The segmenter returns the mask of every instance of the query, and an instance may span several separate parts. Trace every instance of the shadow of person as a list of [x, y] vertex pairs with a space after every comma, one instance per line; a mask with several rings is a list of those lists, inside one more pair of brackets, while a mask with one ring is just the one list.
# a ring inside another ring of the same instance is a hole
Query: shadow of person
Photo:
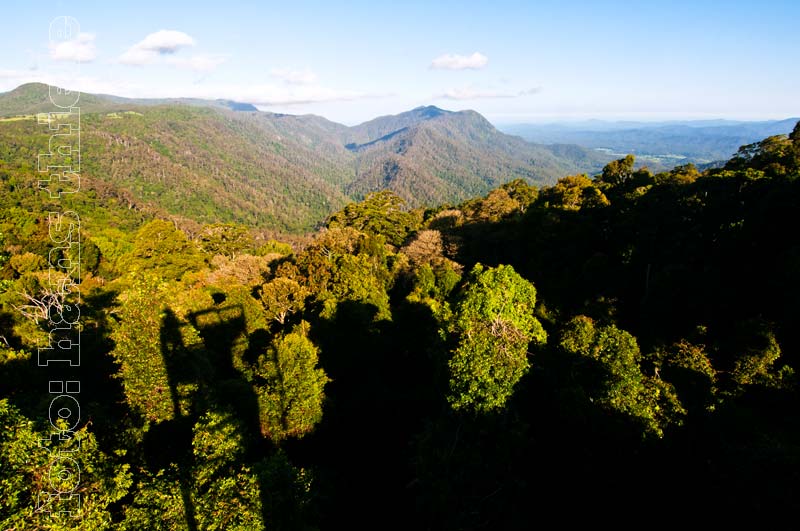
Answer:
[[160, 423], [151, 429], [145, 441], [146, 456], [158, 456], [159, 463], [150, 463], [160, 468], [172, 462], [177, 465], [179, 483], [186, 524], [189, 531], [198, 530], [195, 507], [192, 498], [192, 483], [191, 472], [193, 463], [191, 447], [194, 418], [193, 412], [181, 407], [186, 402], [181, 395], [185, 388], [182, 384], [188, 384], [199, 375], [192, 374], [190, 366], [192, 352], [185, 345], [181, 331], [182, 325], [172, 309], [166, 309], [163, 313], [160, 329], [160, 342], [163, 361], [167, 374], [170, 397], [173, 409], [173, 420]]
[[[237, 304], [205, 309], [191, 313], [187, 316], [190, 323], [199, 333], [207, 352], [209, 375], [205, 380], [207, 407], [214, 409], [224, 409], [233, 413], [245, 429], [244, 439], [248, 444], [248, 452], [260, 453], [265, 450], [259, 420], [260, 414], [257, 395], [251, 381], [243, 371], [243, 366], [247, 361], [244, 354], [253, 346], [251, 337], [247, 337], [247, 324], [242, 306]], [[250, 335], [256, 335], [259, 343], [266, 342], [263, 331], [257, 331]], [[243, 358], [235, 360], [235, 355]]]
[[[243, 308], [238, 304], [219, 305], [190, 313], [183, 322], [170, 308], [163, 313], [160, 334], [161, 350], [167, 374], [175, 418], [171, 423], [179, 433], [172, 433], [180, 450], [170, 461], [178, 464], [182, 495], [188, 529], [197, 529], [197, 521], [192, 495], [192, 470], [204, 464], [194, 462], [192, 445], [193, 427], [205, 413], [215, 413], [230, 416], [243, 444], [243, 458], [246, 463], [253, 465], [264, 459], [273, 449], [271, 443], [262, 436], [258, 398], [251, 375], [246, 374], [247, 361], [243, 358], [251, 339], [247, 336], [247, 324]], [[264, 484], [264, 480], [259, 474], [258, 478], [262, 501], [269, 486]], [[268, 343], [265, 333], [256, 334], [259, 344]], [[267, 522], [266, 504], [261, 504], [262, 521]], [[193, 343], [187, 346], [187, 338]], [[164, 442], [168, 446], [175, 441]]]

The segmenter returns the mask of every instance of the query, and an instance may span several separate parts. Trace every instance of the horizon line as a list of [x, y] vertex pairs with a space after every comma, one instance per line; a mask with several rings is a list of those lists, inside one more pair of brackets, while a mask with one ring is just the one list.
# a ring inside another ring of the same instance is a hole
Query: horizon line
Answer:
[[[229, 97], [206, 98], [191, 96], [127, 96], [116, 94], [97, 92], [75, 91], [92, 96], [122, 98], [130, 100], [176, 100], [218, 102], [230, 102], [251, 105], [258, 111], [236, 111], [240, 112], [260, 112], [296, 116], [316, 116], [335, 123], [349, 126], [358, 125], [380, 117], [394, 116], [422, 108], [432, 107], [448, 112], [457, 112], [470, 111], [478, 113], [496, 126], [533, 125], [549, 125], [588, 122], [613, 123], [646, 123], [663, 124], [693, 122], [726, 122], [743, 123], [776, 122], [791, 120], [800, 120], [800, 112], [788, 114], [767, 113], [759, 115], [748, 114], [666, 111], [633, 111], [582, 113], [558, 112], [483, 113], [471, 108], [456, 110], [447, 109], [431, 103], [421, 105], [395, 112], [388, 111], [363, 121], [333, 120], [322, 114], [311, 112], [286, 112], [286, 107], [296, 107], [303, 104], [258, 104]], [[40, 81], [28, 81], [0, 93], [6, 95], [27, 85], [58, 86]], [[336, 104], [335, 100], [324, 102], [309, 102], [305, 104]]]

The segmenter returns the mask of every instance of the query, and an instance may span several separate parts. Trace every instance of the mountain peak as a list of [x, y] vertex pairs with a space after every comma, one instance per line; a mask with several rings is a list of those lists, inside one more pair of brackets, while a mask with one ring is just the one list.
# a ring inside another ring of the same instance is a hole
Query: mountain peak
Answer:
[[48, 85], [43, 83], [37, 82], [31, 82], [20, 85], [7, 93], [14, 94], [24, 93], [31, 92], [42, 92], [48, 90]]
[[[23, 84], [5, 93], [0, 93], [0, 116], [25, 115], [52, 111], [54, 106], [50, 99], [50, 85], [36, 82]], [[96, 95], [85, 93], [80, 93], [79, 107], [83, 110], [97, 110], [108, 103], [106, 98]]]
[[15, 88], [10, 91], [0, 94], [0, 115], [29, 114], [45, 110], [45, 108], [49, 103], [49, 90], [48, 85], [41, 83], [26, 83]]
[[450, 113], [452, 111], [447, 111], [432, 105], [426, 106], [420, 106], [413, 109], [410, 112], [427, 119], [436, 117], [441, 115]]

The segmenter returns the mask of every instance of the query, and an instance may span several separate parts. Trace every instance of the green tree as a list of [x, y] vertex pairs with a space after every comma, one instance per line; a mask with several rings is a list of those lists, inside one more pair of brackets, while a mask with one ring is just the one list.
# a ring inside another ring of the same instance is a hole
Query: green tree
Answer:
[[11, 267], [20, 275], [27, 273], [43, 270], [47, 265], [47, 261], [45, 258], [33, 253], [27, 252], [25, 253], [11, 256], [10, 263]]
[[[317, 300], [323, 304], [321, 315], [327, 318], [334, 316], [338, 302], [353, 301], [372, 305], [377, 308], [376, 320], [386, 320], [392, 318], [387, 290], [393, 278], [388, 268], [388, 255], [382, 236], [374, 236], [361, 233], [351, 227], [327, 229], [316, 241], [297, 257], [297, 265], [304, 278], [307, 287]], [[289, 268], [278, 268], [287, 272]]]
[[610, 185], [618, 185], [623, 184], [632, 178], [634, 174], [634, 169], [635, 159], [634, 155], [629, 154], [622, 158], [608, 163], [603, 169], [601, 177], [601, 181]]
[[362, 232], [384, 236], [388, 242], [396, 246], [402, 245], [409, 233], [418, 227], [419, 221], [415, 215], [402, 209], [405, 201], [393, 192], [388, 190], [370, 193], [362, 202], [348, 204], [343, 210], [332, 215], [329, 219], [328, 228], [345, 227], [351, 227]]
[[[177, 371], [193, 371], [194, 375], [205, 372], [200, 366], [206, 359], [196, 354], [204, 347], [197, 331], [191, 325], [177, 321], [172, 312], [166, 309], [166, 302], [172, 295], [169, 286], [153, 277], [145, 275], [134, 280], [130, 288], [120, 295], [121, 304], [117, 313], [118, 321], [114, 324], [111, 335], [115, 346], [111, 353], [120, 366], [119, 372], [127, 400], [132, 409], [151, 421], [160, 421], [172, 419], [176, 413], [187, 415], [191, 407], [191, 394], [197, 384], [189, 383], [171, 384], [169, 370], [173, 372], [172, 377], [174, 382]], [[173, 333], [169, 328], [174, 327], [180, 329], [176, 332], [180, 337], [173, 340], [165, 336]]]
[[728, 161], [725, 168], [731, 170], [755, 170], [760, 171], [769, 176], [781, 176], [790, 175], [798, 170], [796, 163], [797, 147], [795, 130], [789, 137], [782, 135], [772, 136], [758, 142], [742, 146], [734, 157]]
[[148, 271], [164, 279], [173, 280], [179, 280], [185, 272], [198, 270], [202, 264], [202, 260], [196, 249], [189, 241], [185, 234], [168, 221], [162, 220], [153, 220], [142, 227], [136, 234], [133, 249], [127, 259], [127, 264], [131, 270]]
[[85, 278], [86, 274], [88, 273], [97, 274], [102, 256], [100, 248], [96, 245], [92, 239], [85, 239], [80, 249], [80, 264], [81, 278]]
[[687, 164], [675, 166], [673, 169], [668, 172], [658, 174], [655, 178], [655, 182], [662, 184], [682, 185], [694, 183], [700, 175], [700, 173], [692, 162]]
[[563, 177], [554, 186], [544, 189], [541, 196], [544, 200], [548, 202], [550, 206], [567, 210], [578, 210], [584, 206], [594, 207], [601, 206], [606, 206], [610, 203], [603, 192], [596, 187], [586, 174]]
[[230, 414], [212, 412], [203, 415], [195, 425], [192, 445], [194, 461], [193, 479], [195, 510], [198, 528], [207, 531], [247, 531], [265, 528], [262, 516], [261, 497], [258, 478], [251, 468], [244, 464], [246, 445], [242, 435], [242, 426]]
[[289, 333], [278, 338], [266, 354], [260, 358], [256, 373], [258, 394], [261, 412], [262, 432], [277, 443], [288, 437], [301, 437], [310, 432], [321, 419], [324, 396], [324, 387], [330, 380], [322, 369], [317, 367], [319, 354], [318, 349], [308, 337], [309, 325], [304, 320]]
[[641, 423], [646, 433], [661, 437], [668, 426], [681, 423], [685, 411], [678, 400], [673, 387], [659, 378], [644, 375], [640, 369], [641, 354], [636, 340], [631, 334], [612, 325], [596, 326], [593, 320], [585, 316], [577, 316], [568, 322], [562, 331], [559, 343], [560, 348], [566, 353], [591, 360], [598, 365], [582, 365], [595, 370], [584, 370], [584, 380], [589, 399], [603, 407], [626, 415]]
[[699, 410], [711, 411], [715, 408], [714, 399], [716, 394], [717, 374], [709, 358], [704, 345], [691, 343], [684, 339], [665, 349], [660, 349], [656, 354], [656, 364], [661, 376], [675, 386], [681, 402], [685, 404], [690, 413]]
[[517, 178], [502, 185], [501, 188], [507, 192], [511, 198], [513, 200], [517, 203], [517, 207], [521, 213], [524, 213], [527, 209], [538, 197], [538, 191], [536, 187], [530, 185], [523, 179]]
[[489, 411], [502, 408], [513, 392], [514, 387], [529, 368], [528, 345], [532, 342], [539, 344], [546, 342], [546, 333], [534, 315], [536, 291], [533, 285], [517, 274], [511, 266], [502, 265], [495, 268], [485, 268], [477, 263], [468, 276], [466, 286], [461, 294], [454, 311], [453, 329], [458, 343], [448, 364], [450, 369], [450, 391], [448, 400], [455, 410]]
[[293, 249], [290, 244], [277, 241], [273, 239], [268, 240], [256, 250], [256, 256], [266, 256], [270, 255], [287, 256], [293, 254]]
[[236, 255], [246, 250], [253, 248], [254, 242], [251, 234], [247, 227], [240, 225], [229, 223], [215, 223], [203, 227], [198, 237], [198, 242], [202, 250], [207, 253], [213, 255], [219, 254], [235, 260]]
[[154, 472], [143, 470], [137, 475], [137, 481], [130, 500], [124, 505], [124, 518], [117, 528], [126, 531], [189, 531], [183, 497], [191, 493], [181, 491], [181, 482], [176, 465], [171, 465], [167, 469]]
[[781, 357], [781, 349], [769, 324], [761, 320], [749, 320], [742, 324], [736, 332], [736, 346], [740, 351], [736, 357], [731, 375], [734, 382], [741, 385], [759, 384], [780, 387], [783, 383], [784, 379], [788, 380], [793, 374], [793, 370], [787, 366], [779, 369], [774, 366]]
[[[61, 435], [48, 436], [54, 429], [47, 423], [48, 431], [37, 430], [32, 421], [26, 418], [7, 399], [0, 399], [0, 463], [0, 500], [0, 528], [5, 529], [38, 529], [50, 531], [87, 531], [116, 529], [112, 520], [112, 506], [124, 497], [132, 483], [128, 465], [120, 464], [100, 450], [94, 435], [85, 425], [73, 431], [68, 431], [66, 422], [60, 419], [57, 424]], [[34, 510], [38, 503], [59, 490], [66, 493], [73, 493], [81, 497], [77, 517], [53, 511], [49, 513]]]
[[452, 313], [449, 297], [461, 278], [460, 274], [453, 269], [449, 263], [445, 262], [439, 267], [433, 267], [429, 264], [424, 264], [414, 271], [413, 287], [406, 299], [411, 302], [422, 303], [429, 307], [432, 313], [443, 327], [451, 319]]
[[288, 278], [277, 277], [262, 285], [260, 289], [260, 299], [269, 320], [274, 320], [283, 325], [288, 317], [292, 314], [301, 311], [304, 307], [305, 303], [305, 299], [308, 294], [307, 290], [296, 281]]
[[82, 234], [81, 239], [81, 245], [72, 247], [66, 253], [69, 259], [80, 264], [80, 268], [75, 272], [78, 273], [81, 279], [85, 279], [89, 273], [96, 274], [100, 265], [102, 255], [100, 248], [96, 245], [92, 239], [85, 238]]
[[464, 206], [470, 219], [482, 221], [496, 222], [516, 212], [520, 212], [524, 209], [518, 201], [512, 198], [508, 190], [502, 187], [493, 190], [484, 198], [469, 202]]

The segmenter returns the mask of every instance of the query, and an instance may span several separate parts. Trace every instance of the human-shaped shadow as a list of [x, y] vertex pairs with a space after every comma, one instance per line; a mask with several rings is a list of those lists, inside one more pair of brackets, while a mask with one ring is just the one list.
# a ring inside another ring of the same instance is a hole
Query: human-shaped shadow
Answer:
[[167, 458], [177, 464], [181, 495], [187, 527], [190, 531], [194, 531], [198, 529], [195, 513], [195, 508], [191, 494], [191, 470], [192, 466], [191, 451], [191, 426], [194, 415], [187, 411], [185, 415], [181, 408], [180, 384], [188, 383], [199, 375], [192, 374], [187, 363], [192, 353], [187, 351], [181, 332], [182, 325], [172, 310], [167, 309], [162, 318], [160, 333], [160, 339], [162, 355], [168, 378], [170, 395], [173, 407], [173, 422], [168, 424], [163, 422], [165, 431], [179, 430], [181, 437], [175, 437], [176, 433], [165, 433], [163, 438], [169, 439], [174, 443], [178, 441], [166, 454]]
[[[258, 399], [253, 385], [233, 360], [236, 353], [244, 352], [247, 339], [247, 324], [241, 304], [215, 307], [191, 313], [186, 317], [193, 330], [168, 308], [162, 318], [160, 334], [161, 350], [167, 374], [174, 415], [174, 424], [181, 433], [179, 446], [172, 454], [172, 462], [178, 465], [181, 493], [187, 525], [190, 531], [197, 530], [196, 510], [192, 497], [192, 469], [195, 465], [192, 452], [192, 428], [202, 415], [209, 412], [232, 414], [241, 431], [240, 435], [245, 447], [245, 461], [255, 463], [270, 452], [270, 443], [261, 435]], [[267, 521], [265, 498], [266, 485], [260, 485], [263, 522]], [[196, 329], [202, 341], [193, 341], [188, 346], [186, 340]]]
[[247, 451], [263, 453], [265, 443], [261, 435], [258, 399], [252, 384], [241, 370], [242, 361], [234, 362], [234, 353], [243, 353], [251, 340], [247, 335], [247, 325], [243, 309], [239, 304], [196, 311], [188, 315], [188, 320], [200, 334], [206, 349], [207, 368], [210, 372], [206, 382], [210, 407], [227, 409], [235, 413], [239, 421], [245, 429], [244, 439], [248, 444]]

